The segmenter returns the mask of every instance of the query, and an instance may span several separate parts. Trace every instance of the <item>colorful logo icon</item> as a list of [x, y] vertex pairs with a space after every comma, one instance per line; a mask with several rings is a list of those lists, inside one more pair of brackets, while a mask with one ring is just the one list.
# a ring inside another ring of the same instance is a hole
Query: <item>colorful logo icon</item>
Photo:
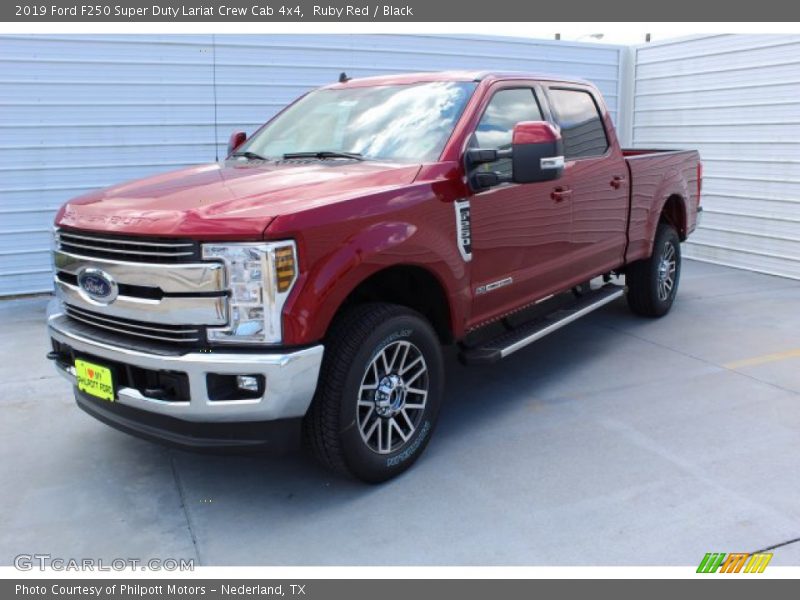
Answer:
[[773, 556], [773, 553], [707, 553], [700, 563], [697, 569], [696, 573], [763, 573]]

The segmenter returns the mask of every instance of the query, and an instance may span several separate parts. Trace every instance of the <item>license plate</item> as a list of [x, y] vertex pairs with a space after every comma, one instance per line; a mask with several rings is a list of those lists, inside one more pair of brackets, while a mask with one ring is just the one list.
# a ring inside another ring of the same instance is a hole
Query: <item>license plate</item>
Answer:
[[113, 384], [112, 373], [109, 368], [79, 359], [75, 359], [75, 363], [76, 377], [79, 390], [83, 391], [95, 397], [109, 401], [114, 401], [114, 388]]

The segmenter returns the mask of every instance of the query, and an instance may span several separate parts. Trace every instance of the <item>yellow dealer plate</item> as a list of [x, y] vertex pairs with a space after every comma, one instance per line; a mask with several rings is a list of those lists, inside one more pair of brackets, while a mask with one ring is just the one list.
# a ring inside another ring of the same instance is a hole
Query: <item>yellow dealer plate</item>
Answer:
[[98, 398], [114, 402], [114, 390], [111, 370], [109, 368], [82, 360], [76, 358], [75, 363], [76, 377], [79, 390], [83, 391]]

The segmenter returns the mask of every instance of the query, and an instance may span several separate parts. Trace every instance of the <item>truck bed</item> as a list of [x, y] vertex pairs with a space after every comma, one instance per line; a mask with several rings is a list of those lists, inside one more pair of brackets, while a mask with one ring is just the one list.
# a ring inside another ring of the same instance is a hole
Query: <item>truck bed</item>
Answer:
[[660, 207], [654, 207], [653, 202], [674, 202], [674, 224], [683, 239], [696, 228], [700, 196], [700, 184], [702, 176], [699, 152], [691, 150], [640, 149], [622, 149], [628, 169], [630, 185], [628, 243], [625, 258], [626, 264], [649, 256], [660, 213]]

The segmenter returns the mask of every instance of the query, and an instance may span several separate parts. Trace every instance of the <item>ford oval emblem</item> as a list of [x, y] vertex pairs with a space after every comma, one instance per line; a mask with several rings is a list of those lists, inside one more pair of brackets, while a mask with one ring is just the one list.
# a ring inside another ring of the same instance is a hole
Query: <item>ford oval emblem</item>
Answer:
[[107, 273], [99, 269], [93, 268], [85, 268], [78, 273], [77, 280], [78, 284], [83, 294], [91, 300], [103, 304], [109, 304], [115, 300], [118, 294], [118, 286], [111, 276]]

